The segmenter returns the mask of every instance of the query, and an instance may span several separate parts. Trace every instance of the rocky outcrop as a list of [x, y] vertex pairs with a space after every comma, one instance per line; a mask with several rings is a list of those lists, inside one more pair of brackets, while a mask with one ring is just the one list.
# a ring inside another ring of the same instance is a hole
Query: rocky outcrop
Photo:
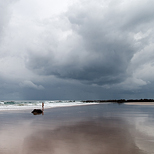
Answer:
[[43, 111], [40, 109], [35, 109], [30, 113], [33, 113], [35, 115], [43, 114]]

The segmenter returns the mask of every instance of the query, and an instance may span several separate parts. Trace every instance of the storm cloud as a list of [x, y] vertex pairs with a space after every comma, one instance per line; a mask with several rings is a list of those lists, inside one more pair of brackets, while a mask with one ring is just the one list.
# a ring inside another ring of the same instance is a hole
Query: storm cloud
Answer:
[[[149, 0], [140, 1], [136, 0], [132, 2], [125, 0], [114, 1], [96, 0], [95, 2], [91, 0], [78, 1], [68, 2], [69, 5], [62, 11], [54, 13], [45, 13], [45, 9], [40, 11], [41, 2], [27, 1], [20, 0], [10, 4], [10, 1], [0, 2], [3, 9], [0, 12], [1, 21], [0, 22], [0, 29], [1, 39], [0, 43], [1, 65], [1, 82], [5, 82], [8, 86], [17, 91], [19, 98], [28, 99], [33, 93], [37, 100], [37, 93], [39, 93], [39, 100], [42, 92], [42, 98], [45, 99], [51, 98], [50, 90], [54, 87], [54, 95], [60, 99], [70, 98], [79, 99], [86, 99], [93, 94], [93, 98], [106, 98], [110, 97], [114, 98], [129, 97], [147, 97], [145, 89], [151, 88], [154, 81], [153, 77], [154, 57], [153, 31], [154, 17], [153, 1]], [[45, 7], [50, 6], [52, 10], [52, 5], [48, 2]], [[84, 96], [80, 97], [81, 90]], [[29, 9], [28, 4], [32, 4]], [[65, 96], [63, 91], [67, 91]], [[7, 86], [5, 87], [7, 94]], [[57, 2], [57, 9], [59, 4]], [[44, 11], [44, 13], [39, 13]], [[11, 82], [12, 84], [7, 84]]]
[[[82, 82], [101, 85], [106, 84], [111, 84], [118, 83], [124, 80], [126, 75], [126, 71], [129, 63], [135, 52], [135, 46], [133, 42], [133, 38], [129, 36], [129, 33], [126, 33], [121, 26], [120, 19], [115, 19], [117, 15], [111, 14], [112, 10], [104, 10], [101, 5], [95, 4], [82, 4], [81, 8], [77, 6], [73, 6], [59, 19], [60, 23], [64, 19], [70, 29], [61, 30], [61, 25], [57, 31], [61, 31], [61, 37], [66, 36], [61, 41], [55, 42], [56, 46], [55, 47], [51, 46], [54, 44], [49, 45], [50, 49], [49, 49], [47, 54], [42, 55], [39, 56], [34, 54], [33, 57], [30, 57], [29, 68], [32, 68], [41, 74], [54, 75], [60, 78], [66, 78], [79, 80]], [[53, 36], [51, 31], [50, 37], [42, 40], [53, 41]], [[52, 28], [52, 23], [49, 23], [49, 28], [53, 29]], [[108, 16], [112, 16], [109, 19]], [[57, 40], [57, 38], [54, 39]]]

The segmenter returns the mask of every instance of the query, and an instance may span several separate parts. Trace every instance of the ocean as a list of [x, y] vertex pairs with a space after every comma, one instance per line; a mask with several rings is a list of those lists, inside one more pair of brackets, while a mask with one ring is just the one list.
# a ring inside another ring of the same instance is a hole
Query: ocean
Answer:
[[42, 106], [42, 101], [44, 104], [44, 108], [48, 108], [63, 107], [75, 106], [82, 105], [97, 104], [99, 104], [94, 102], [90, 103], [80, 101], [62, 100], [24, 100], [12, 101], [8, 100], [10, 101], [0, 101], [0, 111], [11, 110], [24, 110], [28, 109], [41, 108]]

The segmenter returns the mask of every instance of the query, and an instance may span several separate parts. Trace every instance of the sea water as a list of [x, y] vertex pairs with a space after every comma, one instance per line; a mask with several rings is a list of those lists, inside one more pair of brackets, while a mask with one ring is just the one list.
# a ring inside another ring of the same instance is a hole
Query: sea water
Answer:
[[47, 110], [47, 108], [60, 107], [64, 107], [73, 106], [84, 105], [95, 104], [99, 104], [94, 102], [93, 103], [89, 103], [80, 101], [62, 100], [24, 100], [12, 101], [8, 100], [10, 101], [0, 101], [0, 111], [3, 110], [24, 110], [28, 109], [41, 108], [42, 106], [42, 102], [43, 102], [45, 106], [44, 106]]

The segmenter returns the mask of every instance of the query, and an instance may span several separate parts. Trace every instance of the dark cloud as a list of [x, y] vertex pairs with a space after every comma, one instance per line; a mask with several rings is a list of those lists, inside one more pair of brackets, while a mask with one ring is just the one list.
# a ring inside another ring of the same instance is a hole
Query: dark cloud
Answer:
[[[96, 84], [100, 85], [109, 84], [114, 84], [122, 82], [126, 77], [126, 71], [130, 61], [133, 56], [135, 49], [132, 36], [130, 37], [129, 33], [124, 32], [122, 28], [121, 29], [120, 17], [117, 18], [117, 14], [120, 12], [110, 15], [113, 9], [106, 11], [100, 6], [96, 2], [96, 6], [90, 8], [89, 4], [83, 4], [82, 9], [78, 8], [76, 5], [69, 9], [62, 20], [66, 20], [71, 28], [72, 34], [69, 35], [62, 43], [60, 42], [57, 43], [57, 49], [49, 50], [49, 54], [45, 57], [38, 57], [37, 55], [31, 56], [30, 54], [29, 68], [33, 68], [33, 70], [38, 72], [41, 74], [54, 75], [61, 78], [75, 79], [85, 83]], [[57, 57], [53, 52], [60, 52], [61, 56]], [[67, 55], [59, 49], [62, 49], [68, 52]], [[65, 45], [68, 43], [69, 47]], [[122, 16], [122, 11], [120, 15]]]
[[[1, 19], [0, 24], [0, 39], [4, 41], [0, 43], [0, 52], [1, 56], [0, 60], [1, 64], [0, 69], [1, 76], [0, 82], [5, 82], [8, 86], [11, 81], [12, 89], [10, 96], [14, 88], [17, 93], [16, 97], [27, 98], [34, 98], [34, 96], [38, 98], [37, 93], [39, 93], [39, 99], [44, 98], [51, 98], [50, 90], [57, 99], [60, 94], [62, 98], [84, 98], [88, 97], [93, 98], [102, 98], [102, 92], [104, 97], [117, 97], [124, 96], [129, 97], [129, 93], [132, 97], [141, 96], [142, 88], [148, 89], [149, 85], [154, 83], [153, 75], [154, 64], [153, 59], [153, 38], [153, 26], [154, 20], [153, 15], [154, 11], [153, 6], [153, 2], [150, 0], [140, 2], [136, 0], [133, 3], [128, 1], [103, 1], [99, 0], [95, 1], [89, 0], [79, 1], [68, 7], [67, 11], [49, 18], [39, 18], [39, 9], [36, 4], [34, 15], [29, 16], [29, 13], [26, 14], [27, 8], [24, 8], [22, 13], [23, 1], [16, 8], [11, 4], [17, 0], [13, 1], [8, 1], [0, 2], [1, 5], [0, 14]], [[32, 2], [33, 6], [36, 2]], [[12, 9], [17, 8], [18, 10]], [[10, 88], [5, 88], [6, 90]]]

